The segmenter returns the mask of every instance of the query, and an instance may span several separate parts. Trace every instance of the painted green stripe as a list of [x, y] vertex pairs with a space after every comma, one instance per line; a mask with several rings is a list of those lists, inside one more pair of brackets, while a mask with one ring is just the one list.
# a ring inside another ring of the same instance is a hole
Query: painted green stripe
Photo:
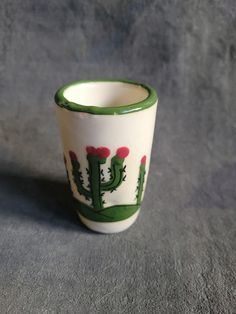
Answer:
[[[107, 80], [82, 80], [73, 82], [69, 84], [65, 85], [58, 89], [55, 95], [55, 101], [58, 106], [62, 107], [72, 111], [90, 113], [88, 114], [105, 115], [125, 114], [135, 112], [149, 108], [153, 105], [158, 101], [158, 97], [155, 90], [147, 84], [138, 83], [133, 81], [127, 80], [105, 79]], [[149, 94], [147, 98], [142, 101], [128, 105], [124, 106], [108, 107], [86, 106], [71, 102], [67, 100], [64, 96], [64, 92], [66, 89], [75, 85], [87, 83], [93, 83], [95, 82], [109, 82], [126, 83], [140, 86], [146, 89]]]
[[93, 221], [104, 222], [114, 222], [124, 220], [132, 216], [140, 207], [141, 206], [136, 204], [124, 205], [119, 205], [108, 207], [103, 209], [98, 212], [94, 211], [91, 207], [75, 199], [76, 208], [82, 216]]

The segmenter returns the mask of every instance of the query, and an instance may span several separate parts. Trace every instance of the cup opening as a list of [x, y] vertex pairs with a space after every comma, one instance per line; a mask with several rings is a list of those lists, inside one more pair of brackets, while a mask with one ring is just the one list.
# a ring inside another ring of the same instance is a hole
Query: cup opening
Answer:
[[60, 107], [72, 111], [98, 115], [115, 115], [126, 114], [146, 109], [158, 103], [158, 98], [154, 89], [148, 85], [128, 80], [118, 80], [108, 79], [106, 80], [83, 80], [70, 83], [58, 89], [55, 95], [55, 102]]
[[146, 88], [141, 85], [132, 83], [115, 81], [103, 81], [99, 82], [89, 82], [81, 83], [79, 82], [67, 87], [63, 93], [64, 98], [68, 101], [82, 106], [94, 106], [102, 108], [111, 108], [123, 106], [127, 106], [133, 104], [141, 102], [148, 98], [149, 92]]

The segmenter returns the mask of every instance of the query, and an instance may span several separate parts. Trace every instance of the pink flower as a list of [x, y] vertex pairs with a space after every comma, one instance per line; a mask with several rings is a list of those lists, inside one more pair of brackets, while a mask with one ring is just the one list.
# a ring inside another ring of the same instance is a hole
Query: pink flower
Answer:
[[146, 164], [146, 155], [144, 155], [141, 159], [141, 164], [144, 165]]
[[97, 151], [97, 155], [101, 158], [107, 158], [110, 154], [110, 149], [106, 147], [98, 147], [96, 151]]
[[86, 149], [88, 155], [92, 155], [93, 156], [97, 155], [97, 151], [95, 147], [91, 146], [87, 146]]
[[123, 159], [127, 157], [129, 153], [129, 148], [127, 147], [121, 147], [117, 149], [116, 154], [118, 157]]
[[69, 151], [69, 155], [71, 160], [74, 161], [78, 160], [77, 159], [77, 156], [76, 155], [73, 151]]

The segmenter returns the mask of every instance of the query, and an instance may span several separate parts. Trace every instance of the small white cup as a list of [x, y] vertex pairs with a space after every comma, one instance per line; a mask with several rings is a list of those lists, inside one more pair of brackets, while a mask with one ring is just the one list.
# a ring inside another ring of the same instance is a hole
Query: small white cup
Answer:
[[72, 192], [77, 204], [76, 209], [81, 220], [88, 228], [101, 233], [116, 233], [124, 230], [133, 224], [138, 215], [143, 197], [147, 180], [154, 130], [157, 105], [157, 95], [153, 88], [143, 84], [125, 80], [97, 80], [95, 81], [77, 81], [59, 88], [55, 96], [55, 101], [57, 105], [57, 112], [62, 138], [66, 168]]

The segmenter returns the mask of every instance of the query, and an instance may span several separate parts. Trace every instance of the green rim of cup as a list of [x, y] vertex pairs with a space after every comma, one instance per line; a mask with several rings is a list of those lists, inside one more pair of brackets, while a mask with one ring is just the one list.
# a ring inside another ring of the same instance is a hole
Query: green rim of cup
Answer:
[[[55, 95], [55, 101], [57, 105], [68, 110], [78, 112], [82, 112], [91, 114], [102, 115], [112, 115], [125, 114], [139, 111], [147, 109], [153, 105], [158, 102], [158, 97], [156, 92], [153, 88], [146, 84], [138, 83], [130, 80], [110, 79], [106, 79], [104, 80], [83, 80], [75, 81], [71, 83], [64, 85], [58, 89]], [[77, 85], [81, 84], [94, 83], [98, 83], [100, 82], [118, 82], [131, 84], [136, 85], [142, 87], [148, 91], [148, 96], [143, 100], [139, 102], [134, 103], [127, 105], [122, 105], [114, 107], [108, 107], [88, 106], [90, 105], [85, 106], [78, 103], [71, 102], [64, 97], [64, 93], [67, 88]]]

